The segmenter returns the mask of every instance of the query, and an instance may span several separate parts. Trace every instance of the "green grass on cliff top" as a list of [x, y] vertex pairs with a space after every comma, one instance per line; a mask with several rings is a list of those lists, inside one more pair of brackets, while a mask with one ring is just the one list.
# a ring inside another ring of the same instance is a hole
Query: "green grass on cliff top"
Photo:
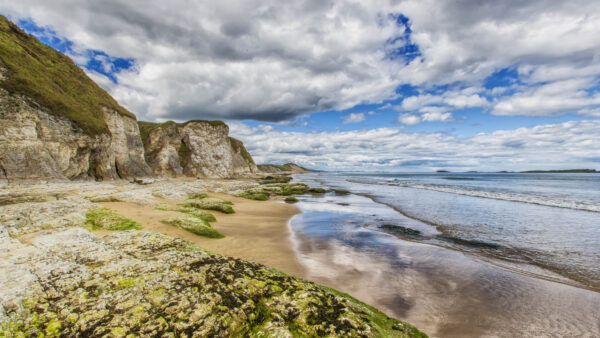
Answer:
[[7, 69], [6, 79], [0, 82], [0, 87], [12, 94], [24, 95], [49, 110], [52, 114], [69, 118], [89, 135], [95, 135], [109, 132], [103, 117], [102, 107], [113, 109], [122, 115], [136, 119], [135, 115], [119, 105], [110, 95], [87, 76], [84, 71], [74, 64], [72, 60], [63, 54], [43, 44], [34, 37], [26, 33], [0, 14], [0, 66]]

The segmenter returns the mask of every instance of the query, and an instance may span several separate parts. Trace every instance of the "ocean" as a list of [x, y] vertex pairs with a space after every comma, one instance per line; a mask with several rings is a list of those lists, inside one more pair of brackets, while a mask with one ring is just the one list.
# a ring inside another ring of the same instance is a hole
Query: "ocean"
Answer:
[[295, 181], [326, 188], [349, 190], [351, 195], [331, 193], [321, 196], [304, 196], [298, 204], [303, 213], [295, 216], [290, 224], [299, 258], [311, 279], [357, 295], [363, 300], [383, 308], [390, 314], [428, 329], [433, 336], [540, 335], [571, 335], [576, 332], [591, 336], [600, 335], [600, 197], [600, 174], [492, 173], [362, 173], [318, 172], [295, 176]]

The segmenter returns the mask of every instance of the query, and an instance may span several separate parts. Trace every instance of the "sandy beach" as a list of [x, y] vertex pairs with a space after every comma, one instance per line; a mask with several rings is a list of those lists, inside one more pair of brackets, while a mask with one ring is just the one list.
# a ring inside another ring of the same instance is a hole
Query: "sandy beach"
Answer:
[[[199, 236], [173, 226], [161, 223], [160, 220], [168, 217], [182, 215], [178, 212], [155, 210], [152, 206], [129, 202], [106, 202], [102, 205], [138, 222], [147, 230], [155, 231], [192, 242], [205, 249], [218, 254], [240, 258], [260, 263], [297, 277], [304, 277], [303, 269], [296, 257], [291, 240], [288, 223], [292, 216], [301, 212], [295, 207], [277, 200], [263, 201], [250, 200], [222, 193], [208, 192], [209, 196], [232, 201], [236, 212], [232, 214], [225, 214], [211, 211], [217, 219], [211, 226], [227, 237], [220, 239], [213, 239]], [[172, 199], [161, 199], [161, 202], [174, 206], [184, 200]]]

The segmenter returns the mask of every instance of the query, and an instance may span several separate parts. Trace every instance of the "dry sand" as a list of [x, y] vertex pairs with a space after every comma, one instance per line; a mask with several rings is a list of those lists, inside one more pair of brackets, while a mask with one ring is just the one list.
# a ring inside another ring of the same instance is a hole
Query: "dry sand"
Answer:
[[[291, 240], [288, 223], [292, 216], [301, 212], [295, 206], [276, 201], [254, 201], [225, 194], [208, 192], [209, 196], [232, 201], [236, 214], [225, 214], [211, 210], [218, 222], [211, 223], [214, 228], [227, 237], [220, 239], [212, 239], [199, 236], [173, 226], [161, 223], [160, 219], [183, 214], [173, 211], [167, 211], [155, 210], [150, 206], [127, 202], [106, 202], [102, 205], [138, 222], [147, 230], [155, 231], [192, 242], [205, 249], [218, 254], [235, 257], [260, 263], [297, 277], [304, 277], [304, 272], [296, 257]], [[174, 206], [183, 200], [171, 200], [163, 199], [161, 202]]]

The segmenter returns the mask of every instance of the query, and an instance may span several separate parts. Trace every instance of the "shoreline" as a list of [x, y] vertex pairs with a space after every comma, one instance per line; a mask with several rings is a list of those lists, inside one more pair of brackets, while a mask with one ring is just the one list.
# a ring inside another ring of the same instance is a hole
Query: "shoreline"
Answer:
[[[221, 255], [239, 258], [268, 266], [295, 277], [305, 278], [305, 272], [298, 259], [295, 249], [289, 224], [293, 216], [301, 212], [297, 207], [276, 200], [258, 201], [247, 199], [224, 193], [208, 191], [209, 196], [233, 201], [235, 214], [225, 214], [209, 210], [218, 220], [210, 224], [226, 238], [216, 239], [199, 236], [173, 226], [160, 223], [161, 218], [183, 215], [175, 211], [165, 211], [153, 209], [152, 205], [144, 205], [133, 202], [101, 202], [102, 205], [136, 221], [141, 224], [144, 230], [152, 230], [173, 237], [189, 241], [210, 252]], [[161, 202], [174, 206], [184, 201], [183, 199], [161, 199]]]

